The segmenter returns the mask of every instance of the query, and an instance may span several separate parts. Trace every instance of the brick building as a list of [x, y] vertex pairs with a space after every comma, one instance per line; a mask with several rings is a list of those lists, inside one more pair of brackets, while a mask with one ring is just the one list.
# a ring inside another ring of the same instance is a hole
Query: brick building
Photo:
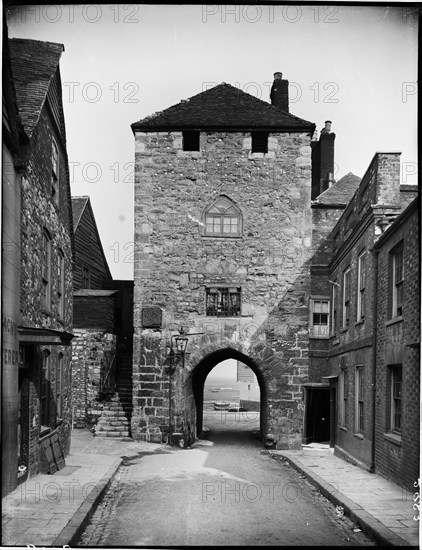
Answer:
[[14, 294], [14, 309], [20, 313], [11, 325], [19, 343], [19, 363], [12, 373], [3, 369], [3, 394], [7, 394], [8, 403], [13, 400], [12, 415], [8, 415], [7, 437], [3, 449], [5, 460], [4, 492], [8, 492], [20, 481], [39, 472], [53, 472], [64, 465], [64, 456], [69, 452], [71, 423], [71, 354], [69, 346], [72, 338], [72, 285], [73, 239], [70, 193], [59, 63], [64, 47], [60, 44], [12, 38], [9, 42], [12, 80], [15, 88], [18, 111], [28, 140], [20, 183], [17, 177], [14, 182], [16, 197], [20, 192], [20, 204], [13, 203], [16, 218], [19, 222], [19, 239], [15, 239], [16, 253], [14, 266], [19, 284], [19, 295]]
[[95, 426], [96, 435], [129, 436], [132, 396], [131, 372], [132, 362], [132, 339], [133, 281], [113, 281], [106, 259], [89, 197], [72, 197], [75, 251], [74, 274], [74, 330], [75, 338], [72, 343], [73, 375], [72, 384], [74, 419], [74, 427]]
[[[308, 379], [308, 298], [310, 290], [310, 260], [312, 252], [311, 195], [311, 141], [316, 126], [289, 113], [288, 81], [276, 72], [269, 104], [224, 83], [133, 124], [135, 139], [135, 219], [134, 378], [132, 433], [137, 438], [166, 440], [169, 432], [183, 433], [185, 441], [191, 441], [202, 429], [202, 397], [205, 378], [216, 364], [228, 358], [240, 360], [256, 373], [261, 393], [261, 435], [281, 448], [301, 446], [303, 409], [301, 385]], [[169, 397], [169, 378], [166, 372], [166, 346], [183, 329], [198, 336], [190, 336], [184, 368], [177, 368]]]
[[378, 239], [374, 247], [376, 257], [377, 281], [378, 290], [375, 308], [376, 320], [376, 347], [375, 442], [374, 470], [395, 481], [413, 492], [415, 482], [419, 477], [420, 431], [420, 241], [418, 203], [417, 198], [400, 214]]
[[[386, 402], [387, 366], [391, 360], [391, 354], [403, 355], [405, 337], [393, 339], [394, 344], [387, 344], [385, 331], [395, 330], [385, 327], [387, 318], [381, 322], [379, 316], [389, 308], [386, 281], [388, 268], [380, 268], [377, 250], [378, 240], [388, 224], [393, 224], [388, 233], [392, 235], [398, 222], [392, 222], [417, 192], [409, 186], [400, 186], [400, 153], [377, 153], [340, 218], [313, 257], [310, 305], [310, 382], [305, 385], [305, 408], [304, 441], [330, 441], [336, 453], [368, 469], [387, 473], [385, 462], [386, 445], [394, 440], [398, 446], [398, 437], [383, 433], [388, 431], [385, 416], [388, 406]], [[408, 388], [413, 388], [408, 406], [412, 409], [419, 385], [414, 366], [407, 369]], [[408, 427], [402, 432], [410, 435], [415, 449], [419, 447], [413, 421], [407, 415]], [[418, 287], [416, 280], [407, 287], [417, 308]], [[330, 192], [330, 188], [317, 198], [315, 205], [317, 213]], [[413, 206], [414, 216], [408, 223], [408, 230], [413, 222], [412, 234], [417, 231], [417, 214]], [[418, 322], [415, 316], [407, 324], [410, 331], [418, 331]], [[396, 466], [403, 470], [397, 459], [393, 466], [390, 460], [390, 478]], [[415, 262], [408, 271], [418, 269], [416, 255], [411, 259]], [[408, 455], [410, 462], [414, 465], [415, 455]], [[413, 334], [413, 344], [418, 342], [418, 334]], [[401, 318], [398, 323], [387, 322], [387, 325], [400, 326]], [[381, 430], [382, 434], [376, 439], [375, 433]], [[378, 467], [377, 458], [384, 456]], [[384, 235], [381, 242], [386, 242]]]

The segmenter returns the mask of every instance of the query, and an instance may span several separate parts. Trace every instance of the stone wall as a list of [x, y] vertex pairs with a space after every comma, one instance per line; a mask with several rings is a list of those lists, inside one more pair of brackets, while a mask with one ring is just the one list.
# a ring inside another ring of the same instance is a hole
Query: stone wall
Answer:
[[[253, 359], [266, 385], [268, 399], [265, 413], [268, 429], [279, 438], [279, 446], [296, 446], [300, 444], [302, 425], [302, 384], [308, 377], [308, 335], [311, 240], [311, 159], [310, 136], [303, 133], [270, 133], [268, 153], [251, 153], [250, 133], [201, 132], [201, 152], [182, 151], [182, 132], [137, 133], [136, 137], [135, 188], [135, 215], [134, 364], [134, 408], [132, 431], [135, 437], [147, 438], [151, 430], [164, 432], [168, 423], [168, 379], [163, 369], [165, 346], [171, 334], [183, 327], [191, 332], [205, 332], [206, 341], [192, 337], [189, 345], [190, 355], [184, 372], [176, 382], [175, 410], [183, 410], [193, 399], [189, 377], [205, 355], [205, 350], [234, 349]], [[204, 211], [220, 195], [227, 196], [241, 212], [243, 228], [241, 236], [235, 239], [204, 236]], [[221, 318], [207, 316], [205, 309], [205, 287], [219, 284], [240, 287], [242, 294], [241, 314], [237, 317]], [[142, 324], [142, 308], [158, 306], [163, 313], [162, 329], [145, 329]], [[286, 440], [279, 428], [286, 416], [294, 419], [294, 427]], [[195, 413], [188, 406], [189, 426], [196, 422]]]
[[[51, 197], [51, 143], [53, 134], [61, 145], [60, 136], [57, 135], [47, 107], [44, 107], [32, 135], [28, 155], [28, 163], [22, 179], [21, 208], [21, 242], [20, 325], [27, 327], [47, 328], [60, 331], [72, 332], [72, 292], [73, 291], [71, 229], [69, 218], [67, 159], [64, 149], [59, 144], [59, 164], [60, 198], [57, 205]], [[72, 411], [71, 380], [71, 352], [69, 347], [56, 345], [42, 346], [26, 346], [26, 353], [32, 357], [24, 371], [26, 393], [23, 397], [29, 404], [29, 460], [28, 469], [30, 476], [38, 473], [40, 466], [40, 382], [42, 358], [42, 352], [47, 349], [50, 354], [50, 387], [52, 392], [50, 396], [51, 418], [50, 431], [57, 430], [61, 446], [65, 454], [69, 453]], [[44, 229], [48, 230], [51, 239], [49, 280], [50, 285], [51, 306], [47, 309], [41, 304], [42, 286], [42, 238]], [[59, 353], [63, 355], [63, 401], [62, 418], [56, 418], [55, 388], [56, 382], [56, 369]], [[63, 313], [59, 315], [58, 302], [58, 267], [59, 249], [64, 254], [64, 304]]]
[[107, 369], [107, 362], [116, 352], [116, 335], [93, 329], [74, 329], [75, 338], [72, 345], [73, 378], [72, 382], [74, 399], [73, 400], [73, 419], [74, 427], [81, 428], [94, 425], [101, 414], [104, 405], [99, 399], [101, 375], [101, 371]]

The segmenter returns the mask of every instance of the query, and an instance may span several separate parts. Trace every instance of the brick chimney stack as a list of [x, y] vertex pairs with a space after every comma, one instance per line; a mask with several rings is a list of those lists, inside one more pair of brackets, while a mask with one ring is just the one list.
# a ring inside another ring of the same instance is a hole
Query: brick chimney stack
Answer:
[[311, 141], [312, 155], [312, 200], [315, 198], [331, 186], [334, 182], [333, 176], [334, 172], [334, 147], [335, 133], [331, 133], [331, 121], [325, 121], [325, 127], [321, 130], [319, 141]]
[[285, 112], [289, 112], [289, 104], [288, 89], [289, 81], [282, 78], [282, 73], [277, 71], [274, 75], [274, 79], [271, 90], [270, 95], [271, 104], [281, 110]]

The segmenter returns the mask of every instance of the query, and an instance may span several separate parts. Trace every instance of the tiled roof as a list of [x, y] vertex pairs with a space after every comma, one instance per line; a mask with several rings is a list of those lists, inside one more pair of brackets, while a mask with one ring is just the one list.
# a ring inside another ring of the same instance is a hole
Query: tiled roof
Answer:
[[340, 204], [347, 205], [350, 201], [358, 188], [362, 179], [350, 172], [349, 172], [329, 188], [319, 195], [315, 200], [316, 203], [329, 205]]
[[164, 129], [189, 128], [195, 129], [208, 128], [246, 129], [257, 129], [303, 131], [314, 131], [315, 124], [283, 111], [270, 104], [247, 93], [229, 84], [222, 83], [162, 111], [149, 116], [131, 125], [133, 131], [155, 131]]
[[73, 229], [75, 232], [82, 216], [82, 214], [88, 202], [89, 198], [88, 196], [83, 196], [79, 197], [72, 197], [72, 203], [73, 225]]
[[13, 38], [9, 40], [11, 62], [20, 115], [26, 132], [30, 138], [37, 123], [46, 98], [49, 85], [59, 65], [60, 58], [65, 46], [61, 44], [33, 40]]

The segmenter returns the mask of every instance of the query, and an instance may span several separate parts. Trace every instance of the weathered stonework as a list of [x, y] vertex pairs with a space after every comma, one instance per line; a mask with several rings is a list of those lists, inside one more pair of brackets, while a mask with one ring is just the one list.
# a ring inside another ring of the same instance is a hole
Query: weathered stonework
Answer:
[[[311, 135], [305, 132], [270, 132], [268, 153], [250, 153], [250, 132], [201, 131], [200, 152], [182, 151], [182, 132], [136, 132], [135, 183], [135, 228], [134, 367], [134, 410], [132, 422], [132, 436], [145, 439], [160, 438], [168, 432], [169, 418], [168, 377], [164, 370], [166, 344], [182, 327], [193, 333], [205, 334], [189, 337], [189, 347], [184, 369], [177, 367], [173, 389], [173, 429], [191, 440], [196, 434], [198, 397], [200, 390], [193, 388], [197, 370], [205, 358], [217, 365], [222, 350], [229, 356], [242, 355], [243, 359], [256, 372], [261, 388], [261, 435], [271, 434], [279, 448], [299, 447], [302, 436], [302, 384], [308, 377], [308, 336], [311, 240]], [[242, 236], [231, 238], [204, 236], [204, 211], [220, 194], [228, 197], [242, 213]], [[205, 310], [205, 287], [218, 284], [242, 287], [241, 315], [234, 317], [208, 317]], [[142, 307], [157, 306], [163, 310], [163, 328], [154, 330], [142, 328]]]
[[74, 329], [75, 338], [72, 344], [73, 377], [72, 382], [73, 387], [74, 427], [81, 428], [94, 425], [101, 415], [104, 405], [99, 399], [100, 391], [101, 373], [105, 371], [108, 359], [106, 355], [113, 357], [116, 352], [116, 335], [93, 329]]
[[[19, 164], [20, 179], [15, 182], [19, 187], [15, 194], [20, 197], [19, 204], [12, 204], [10, 194], [6, 198], [5, 209], [13, 208], [20, 234], [13, 244], [17, 247], [14, 267], [18, 272], [14, 286], [18, 291], [14, 299], [14, 309], [20, 314], [14, 322], [14, 334], [19, 343], [18, 357], [13, 357], [16, 365], [13, 377], [3, 377], [2, 394], [14, 400], [13, 410], [7, 416], [7, 430], [10, 435], [5, 441], [2, 465], [7, 472], [3, 492], [8, 492], [29, 476], [63, 467], [62, 456], [69, 452], [72, 417], [71, 373], [71, 353], [69, 346], [72, 335], [72, 268], [73, 258], [70, 192], [59, 64], [63, 46], [59, 44], [20, 39], [10, 39], [9, 46], [11, 73], [8, 79], [8, 87], [12, 85], [26, 138]], [[52, 457], [42, 450], [48, 441], [53, 447]]]

